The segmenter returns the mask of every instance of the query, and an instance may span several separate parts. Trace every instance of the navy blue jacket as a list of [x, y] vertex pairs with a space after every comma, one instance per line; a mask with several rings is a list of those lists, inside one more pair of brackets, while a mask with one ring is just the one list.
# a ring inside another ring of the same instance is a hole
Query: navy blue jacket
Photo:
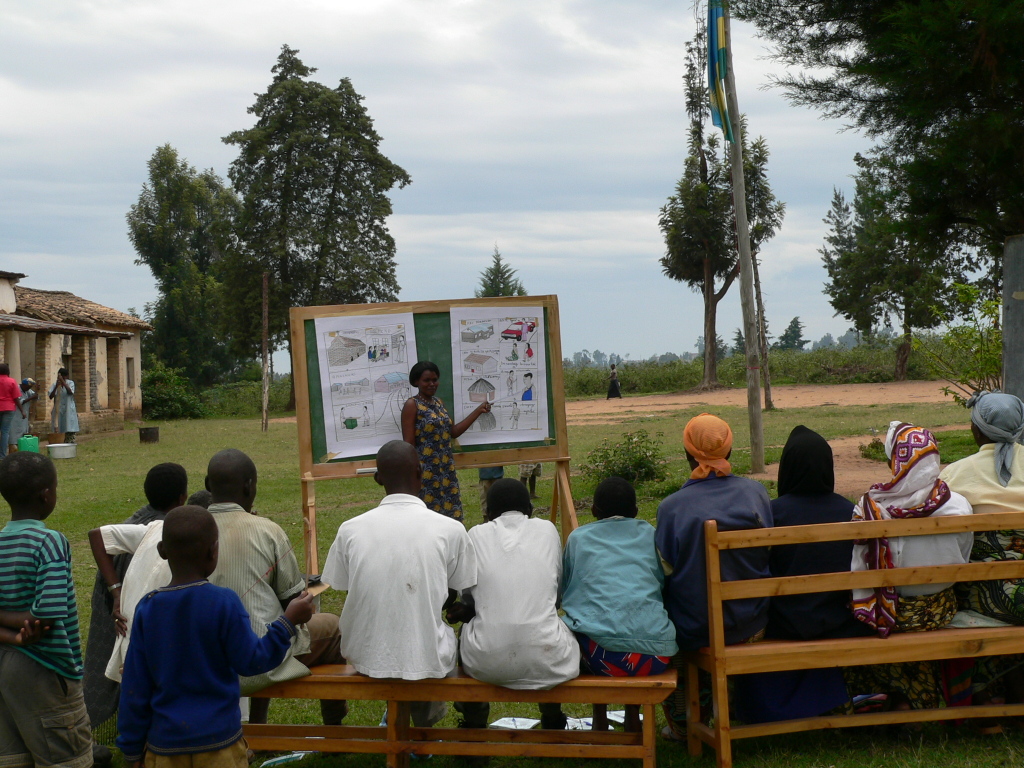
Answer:
[[[696, 650], [709, 644], [704, 525], [707, 520], [716, 519], [720, 531], [773, 527], [773, 517], [768, 495], [761, 483], [731, 474], [689, 481], [679, 490], [662, 501], [657, 512], [656, 544], [660, 555], [674, 570], [666, 579], [665, 605], [677, 631], [677, 643], [681, 651]], [[744, 641], [766, 627], [768, 612], [768, 598], [727, 601], [723, 608], [726, 643], [732, 644]], [[769, 548], [753, 548], [721, 552], [722, 576], [724, 581], [768, 577]]]
[[240, 598], [231, 590], [203, 581], [151, 591], [137, 606], [122, 678], [118, 723], [117, 746], [122, 750], [126, 764], [140, 760], [144, 750], [166, 755], [212, 752], [228, 747], [242, 737], [239, 703], [240, 692], [239, 677], [261, 674], [274, 669], [284, 660], [296, 629], [283, 615], [272, 623], [263, 639], [254, 634]]

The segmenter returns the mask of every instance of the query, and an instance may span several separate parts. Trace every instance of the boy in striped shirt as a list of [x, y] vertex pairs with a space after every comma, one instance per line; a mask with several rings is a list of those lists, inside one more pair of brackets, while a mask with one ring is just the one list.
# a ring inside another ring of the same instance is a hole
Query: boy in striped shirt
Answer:
[[52, 460], [37, 453], [18, 452], [0, 461], [0, 493], [11, 507], [12, 519], [0, 532], [0, 764], [6, 768], [87, 768], [93, 764], [91, 733], [82, 691], [83, 667], [79, 634], [78, 614], [71, 568], [69, 543], [61, 533], [48, 529], [43, 522], [57, 505], [57, 476]]

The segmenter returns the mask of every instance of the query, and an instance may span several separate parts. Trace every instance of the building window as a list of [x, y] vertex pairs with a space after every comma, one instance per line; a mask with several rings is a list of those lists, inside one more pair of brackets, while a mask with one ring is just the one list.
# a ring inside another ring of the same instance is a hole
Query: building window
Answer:
[[74, 377], [72, 373], [72, 364], [71, 366], [72, 359], [72, 355], [62, 355], [61, 361], [61, 367], [65, 368], [68, 372], [68, 378], [74, 381]]
[[126, 385], [128, 389], [133, 389], [135, 386], [135, 369], [134, 358], [128, 357], [126, 359]]

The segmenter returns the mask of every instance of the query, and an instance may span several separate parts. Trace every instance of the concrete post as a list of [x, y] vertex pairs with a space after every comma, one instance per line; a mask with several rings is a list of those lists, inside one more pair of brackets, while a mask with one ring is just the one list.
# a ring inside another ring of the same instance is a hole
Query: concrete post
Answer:
[[1003, 391], [1024, 399], [1024, 234], [1007, 238], [1004, 248], [1003, 273]]

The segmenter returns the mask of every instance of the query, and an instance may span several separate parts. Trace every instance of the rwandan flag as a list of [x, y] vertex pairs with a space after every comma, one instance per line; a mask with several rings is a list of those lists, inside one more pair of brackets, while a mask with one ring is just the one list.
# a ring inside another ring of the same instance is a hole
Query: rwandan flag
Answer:
[[708, 23], [707, 27], [708, 45], [708, 79], [712, 120], [714, 125], [721, 128], [727, 141], [734, 142], [725, 89], [725, 82], [727, 67], [727, 54], [728, 42], [725, 29], [725, 21], [722, 0], [708, 0]]

